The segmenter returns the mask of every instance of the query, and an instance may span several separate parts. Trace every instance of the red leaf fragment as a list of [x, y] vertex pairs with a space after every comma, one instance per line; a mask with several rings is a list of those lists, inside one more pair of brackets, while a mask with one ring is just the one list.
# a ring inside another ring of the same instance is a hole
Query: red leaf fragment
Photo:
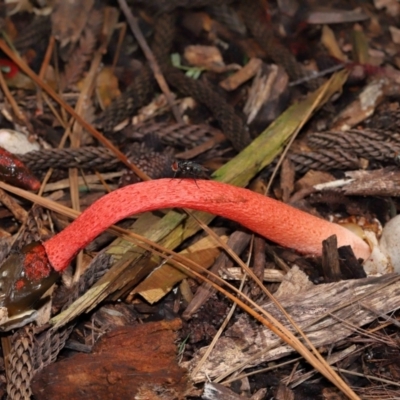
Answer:
[[19, 71], [18, 67], [15, 63], [8, 59], [0, 59], [0, 67], [5, 78], [6, 79], [10, 79], [14, 77]]

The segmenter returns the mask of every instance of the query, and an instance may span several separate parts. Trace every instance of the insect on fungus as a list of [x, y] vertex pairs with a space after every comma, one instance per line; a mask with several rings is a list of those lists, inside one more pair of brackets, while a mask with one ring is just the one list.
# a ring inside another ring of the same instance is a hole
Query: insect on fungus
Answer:
[[195, 162], [191, 161], [174, 161], [171, 166], [171, 168], [174, 172], [174, 179], [178, 174], [182, 177], [192, 177], [198, 188], [196, 178], [203, 177], [208, 177], [206, 173], [208, 169], [201, 165]]

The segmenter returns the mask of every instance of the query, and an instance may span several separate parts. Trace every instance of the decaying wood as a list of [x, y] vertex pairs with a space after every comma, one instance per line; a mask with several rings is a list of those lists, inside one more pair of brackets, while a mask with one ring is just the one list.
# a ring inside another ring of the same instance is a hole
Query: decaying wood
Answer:
[[346, 177], [352, 180], [339, 180], [326, 184], [316, 185], [315, 189], [324, 191], [325, 192], [342, 193], [346, 195], [359, 196], [385, 196], [396, 197], [400, 196], [400, 172], [398, 168], [391, 167], [383, 168], [382, 169], [365, 171], [366, 170], [350, 171], [345, 173]]
[[[350, 336], [355, 329], [350, 326], [361, 327], [376, 319], [376, 314], [367, 309], [362, 305], [385, 314], [400, 308], [400, 276], [392, 274], [386, 276], [337, 282], [315, 286], [294, 295], [292, 287], [286, 293], [281, 291], [279, 301], [317, 348], [324, 346], [332, 346]], [[243, 365], [246, 360], [253, 359], [246, 367], [254, 366], [264, 362], [279, 359], [293, 352], [292, 348], [282, 344], [278, 338], [269, 330], [250, 321], [248, 317], [242, 316], [226, 333], [225, 337], [221, 338], [210, 357], [197, 375], [192, 377], [194, 381], [199, 382], [226, 374], [234, 368]], [[290, 329], [292, 329], [273, 304], [269, 303], [263, 307]], [[189, 369], [196, 364], [206, 349], [202, 348], [188, 365]], [[289, 281], [294, 278], [296, 271], [292, 271], [284, 277]]]
[[323, 249], [322, 262], [323, 273], [325, 278], [325, 282], [336, 282], [340, 280], [341, 276], [337, 247], [337, 239], [335, 235], [333, 235], [322, 242]]
[[343, 246], [338, 249], [339, 257], [340, 268], [343, 279], [355, 279], [366, 278], [367, 275], [361, 263], [357, 259], [354, 254], [350, 246]]
[[382, 169], [369, 171], [353, 171], [345, 173], [347, 177], [354, 179], [355, 180], [342, 188], [343, 192], [347, 195], [378, 196], [400, 196], [400, 170], [397, 168], [386, 168]]
[[92, 354], [76, 354], [72, 357], [46, 368], [35, 377], [32, 387], [35, 397], [42, 399], [93, 399], [97, 398], [118, 399], [140, 398], [152, 400], [159, 399], [183, 399], [190, 387], [185, 370], [179, 367], [176, 360], [176, 331], [182, 327], [179, 319], [174, 321], [142, 324], [135, 327], [120, 327], [103, 336], [95, 346]]

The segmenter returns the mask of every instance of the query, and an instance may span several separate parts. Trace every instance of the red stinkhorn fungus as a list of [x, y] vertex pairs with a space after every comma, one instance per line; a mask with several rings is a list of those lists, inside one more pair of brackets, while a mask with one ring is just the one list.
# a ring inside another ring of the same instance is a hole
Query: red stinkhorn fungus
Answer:
[[[360, 238], [348, 230], [338, 225], [318, 218], [277, 201], [245, 189], [213, 181], [197, 180], [198, 188], [192, 179], [181, 180], [161, 179], [127, 186], [104, 196], [81, 214], [77, 219], [61, 232], [39, 246], [42, 247], [31, 258], [36, 262], [28, 264], [23, 263], [24, 277], [38, 277], [43, 280], [50, 265], [53, 270], [61, 272], [68, 266], [78, 252], [111, 225], [124, 218], [134, 214], [163, 208], [180, 207], [204, 211], [236, 221], [251, 230], [283, 246], [289, 247], [306, 254], [320, 255], [322, 251], [322, 241], [332, 235], [336, 234], [339, 246], [350, 245], [358, 258], [366, 259], [370, 253], [369, 246]], [[0, 278], [2, 275], [3, 266], [0, 270]], [[28, 253], [24, 259], [30, 258]], [[47, 257], [40, 258], [44, 253]], [[18, 289], [14, 283], [14, 290]]]

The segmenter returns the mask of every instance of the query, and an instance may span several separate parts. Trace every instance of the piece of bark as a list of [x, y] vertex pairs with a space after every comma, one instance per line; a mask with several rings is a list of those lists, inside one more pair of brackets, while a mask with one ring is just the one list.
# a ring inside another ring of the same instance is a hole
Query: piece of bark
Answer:
[[328, 238], [322, 242], [323, 247], [322, 262], [323, 273], [326, 283], [332, 282], [336, 282], [342, 279], [339, 261], [337, 246], [337, 239], [336, 234]]
[[279, 299], [279, 298], [289, 296], [293, 296], [299, 293], [313, 289], [314, 285], [310, 280], [308, 276], [295, 264], [284, 277], [281, 284], [277, 290], [275, 291], [274, 296]]
[[247, 64], [242, 68], [238, 71], [225, 79], [218, 84], [227, 91], [232, 91], [237, 89], [241, 85], [253, 77], [261, 67], [262, 63], [262, 60], [255, 58], [251, 58]]
[[166, 322], [149, 323], [132, 327], [124, 327], [116, 329], [104, 335], [94, 347], [92, 354], [76, 354], [69, 358], [51, 365], [36, 375], [32, 385], [33, 395], [41, 400], [54, 399], [60, 400], [99, 399], [121, 399], [144, 398], [151, 400], [183, 399], [190, 386], [185, 369], [178, 366], [176, 359], [177, 350], [176, 345], [176, 330], [180, 329], [181, 325], [180, 319]]
[[347, 195], [368, 196], [387, 196], [396, 197], [400, 196], [400, 172], [398, 168], [390, 167], [382, 169], [369, 171], [352, 171], [346, 173], [346, 177], [354, 179], [354, 181], [342, 187], [342, 192]]
[[343, 246], [338, 249], [339, 257], [340, 268], [343, 279], [359, 279], [366, 278], [367, 275], [361, 263], [357, 259], [354, 254], [350, 246]]
[[388, 167], [377, 170], [365, 171], [366, 170], [349, 171], [345, 173], [346, 177], [352, 179], [342, 179], [327, 183], [328, 184], [319, 184], [315, 185], [315, 189], [324, 193], [341, 193], [350, 196], [385, 196], [396, 197], [400, 196], [400, 171], [395, 167]]
[[254, 79], [245, 105], [243, 110], [247, 117], [247, 124], [251, 124], [255, 127], [260, 126], [266, 126], [277, 118], [282, 112], [282, 108], [286, 108], [287, 94], [288, 76], [282, 68], [275, 65], [268, 65], [263, 64], [259, 69]]
[[[361, 327], [372, 322], [377, 318], [376, 314], [360, 306], [360, 302], [371, 309], [378, 310], [385, 315], [400, 308], [400, 278], [396, 273], [383, 276], [318, 285], [296, 294], [289, 293], [279, 298], [281, 305], [291, 316], [317, 348], [329, 348], [339, 342], [343, 345], [346, 339], [354, 333], [354, 327]], [[281, 343], [280, 339], [267, 328], [261, 327], [247, 317], [242, 315], [218, 342], [213, 351], [213, 357], [206, 362], [201, 369], [192, 379], [197, 382], [215, 378], [238, 366], [242, 369], [245, 361], [253, 358], [245, 367], [253, 367], [262, 363], [280, 359], [294, 352], [290, 346]], [[269, 303], [263, 307], [288, 328], [289, 324], [273, 304]], [[197, 364], [205, 349], [200, 349], [188, 363], [182, 363], [186, 367], [190, 368]], [[264, 351], [259, 349], [268, 349]]]

